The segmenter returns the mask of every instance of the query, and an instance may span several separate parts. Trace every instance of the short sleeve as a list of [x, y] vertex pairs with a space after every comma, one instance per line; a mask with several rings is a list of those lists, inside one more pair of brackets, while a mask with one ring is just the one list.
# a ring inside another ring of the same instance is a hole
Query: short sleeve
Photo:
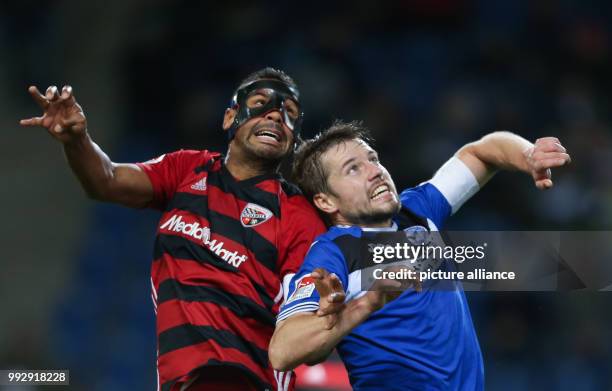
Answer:
[[451, 208], [449, 203], [439, 190], [435, 186], [430, 183], [425, 183], [416, 187], [404, 190], [400, 195], [400, 199], [403, 206], [409, 209], [415, 213], [432, 221], [438, 229], [441, 229], [448, 218], [451, 214]]
[[[170, 153], [164, 154], [154, 159], [137, 164], [147, 175], [152, 185], [154, 193], [153, 201], [147, 207], [163, 210], [168, 202], [172, 199], [179, 185], [198, 156], [203, 154], [208, 155], [207, 151], [184, 150], [181, 150]], [[209, 159], [204, 155], [205, 160]]]
[[454, 213], [470, 198], [480, 189], [476, 179], [469, 169], [460, 159], [453, 157], [446, 162], [436, 173], [433, 178], [416, 187], [404, 190], [400, 195], [400, 199], [403, 205], [414, 212], [424, 217], [431, 219], [438, 229], [442, 228], [448, 218]]
[[287, 298], [281, 307], [279, 314], [277, 318], [277, 322], [285, 319], [300, 312], [315, 312], [319, 307], [319, 296], [314, 284], [314, 280], [311, 276], [312, 271], [318, 268], [322, 268], [326, 270], [330, 273], [335, 273], [341, 281], [345, 291], [348, 284], [348, 272], [344, 258], [340, 250], [334, 242], [324, 239], [313, 243], [300, 269], [293, 277], [289, 283]]

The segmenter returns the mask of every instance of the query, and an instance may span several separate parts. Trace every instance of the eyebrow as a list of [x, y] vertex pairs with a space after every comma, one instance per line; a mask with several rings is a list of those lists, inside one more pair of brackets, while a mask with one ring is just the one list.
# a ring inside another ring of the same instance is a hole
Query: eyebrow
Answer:
[[353, 157], [349, 159], [342, 164], [341, 169], [341, 170], [345, 170], [343, 169], [349, 164], [353, 162], [353, 161], [357, 158]]

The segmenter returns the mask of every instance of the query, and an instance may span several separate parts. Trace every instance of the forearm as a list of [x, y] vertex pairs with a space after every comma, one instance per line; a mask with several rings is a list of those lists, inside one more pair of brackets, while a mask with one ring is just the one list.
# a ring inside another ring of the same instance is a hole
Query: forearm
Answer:
[[84, 134], [83, 136], [62, 145], [69, 165], [89, 197], [96, 199], [103, 200], [107, 197], [108, 189], [113, 178], [113, 164], [107, 155], [101, 150], [99, 146], [92, 141], [88, 134]]
[[89, 197], [97, 200], [117, 203], [131, 207], [145, 207], [152, 199], [152, 187], [146, 175], [134, 164], [119, 164], [113, 163], [97, 144], [95, 144], [86, 132], [83, 136], [64, 144], [64, 151], [69, 165]]
[[348, 303], [344, 309], [338, 314], [338, 321], [330, 330], [326, 329], [326, 321], [324, 317], [317, 316], [313, 313], [293, 316], [281, 322], [277, 327], [270, 344], [269, 355], [270, 361], [275, 369], [281, 371], [291, 370], [301, 364], [316, 362], [327, 356], [342, 339], [353, 329], [369, 317], [373, 310], [365, 300], [355, 300]]
[[481, 185], [487, 182], [494, 174], [498, 169], [507, 170], [517, 170], [525, 172], [529, 172], [529, 168], [526, 157], [526, 151], [533, 147], [533, 144], [527, 140], [515, 134], [505, 131], [499, 131], [488, 134], [478, 141], [466, 145], [457, 152], [456, 156], [464, 162], [470, 169]]

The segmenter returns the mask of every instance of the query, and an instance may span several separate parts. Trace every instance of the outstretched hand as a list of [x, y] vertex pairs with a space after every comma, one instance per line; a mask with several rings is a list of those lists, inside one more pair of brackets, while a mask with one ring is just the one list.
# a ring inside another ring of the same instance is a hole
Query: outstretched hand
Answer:
[[550, 189], [553, 185], [551, 168], [560, 167], [571, 163], [571, 157], [557, 138], [553, 137], [547, 137], [536, 140], [534, 146], [523, 152], [526, 159], [529, 173], [531, 174], [538, 189], [543, 190]]
[[28, 90], [35, 102], [40, 106], [43, 111], [43, 115], [39, 117], [34, 117], [20, 120], [20, 125], [25, 126], [40, 126], [46, 128], [51, 136], [63, 143], [67, 143], [79, 138], [86, 134], [87, 128], [87, 120], [81, 107], [76, 101], [71, 86], [64, 86], [60, 94], [56, 86], [50, 86], [46, 91], [45, 95], [42, 95], [36, 86], [30, 86]]
[[345, 306], [344, 302], [346, 297], [342, 284], [338, 277], [334, 273], [330, 273], [326, 270], [322, 268], [317, 268], [310, 274], [315, 280], [315, 286], [320, 297], [319, 304], [318, 316], [326, 317], [326, 329], [332, 329], [338, 320], [338, 314]]
[[[318, 316], [326, 318], [326, 329], [329, 330], [335, 326], [338, 320], [339, 313], [345, 308], [345, 302], [346, 296], [341, 282], [334, 273], [330, 273], [322, 268], [317, 268], [310, 274], [315, 280], [315, 286], [320, 296], [319, 305]], [[395, 299], [408, 288], [412, 287], [419, 293], [422, 289], [422, 282], [418, 278], [414, 279], [393, 280], [391, 279], [380, 279], [375, 282], [366, 294], [357, 300], [364, 301], [369, 308], [374, 312], [381, 308], [387, 303]], [[384, 270], [388, 272], [399, 272], [405, 266], [390, 266]]]

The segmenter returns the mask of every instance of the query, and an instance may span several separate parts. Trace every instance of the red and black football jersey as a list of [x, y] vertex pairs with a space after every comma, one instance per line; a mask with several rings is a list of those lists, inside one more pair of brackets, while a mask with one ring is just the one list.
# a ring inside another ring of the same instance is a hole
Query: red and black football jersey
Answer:
[[283, 297], [282, 278], [298, 270], [310, 245], [326, 229], [316, 212], [295, 186], [287, 183], [277, 174], [268, 174], [240, 181], [236, 180], [226, 168], [220, 154], [207, 151], [180, 150], [139, 165], [150, 178], [154, 191], [153, 207], [163, 211], [157, 231], [152, 268], [152, 295], [157, 314], [158, 370], [159, 382], [161, 390], [171, 390], [174, 384], [188, 380], [202, 368], [218, 366], [240, 368], [259, 389], [292, 389], [294, 382], [293, 374], [275, 372], [269, 363], [267, 349], [274, 330], [276, 316]]

